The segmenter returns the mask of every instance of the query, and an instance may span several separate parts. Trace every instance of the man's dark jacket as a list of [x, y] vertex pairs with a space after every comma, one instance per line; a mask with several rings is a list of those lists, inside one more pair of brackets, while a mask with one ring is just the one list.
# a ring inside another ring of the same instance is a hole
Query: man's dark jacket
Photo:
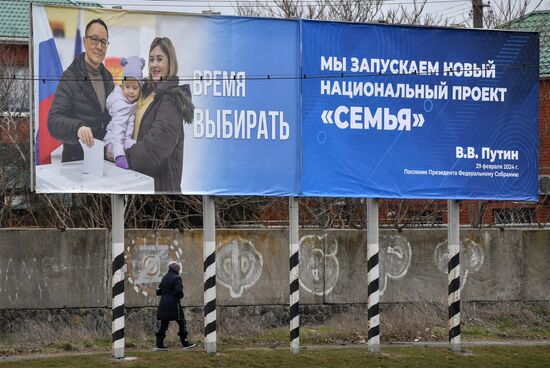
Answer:
[[[141, 121], [137, 138], [137, 143], [125, 151], [130, 168], [154, 178], [155, 193], [181, 193], [181, 185], [183, 162], [184, 136], [184, 121], [190, 124], [193, 120], [194, 105], [191, 100], [190, 85], [178, 86], [179, 80], [175, 78], [160, 83], [153, 100], [143, 115]], [[144, 88], [145, 96], [147, 93], [147, 84]]]
[[[102, 140], [106, 133], [106, 128], [110, 120], [108, 109], [101, 111], [101, 107], [87, 72], [84, 58], [85, 52], [78, 56], [65, 71], [57, 88], [48, 117], [48, 128], [51, 136], [63, 143], [62, 162], [83, 160], [83, 150], [78, 140], [77, 131], [82, 126], [91, 127], [94, 138]], [[111, 73], [101, 63], [100, 70], [104, 84], [106, 97], [113, 91], [114, 85]]]
[[164, 275], [156, 292], [161, 297], [157, 312], [157, 320], [170, 321], [177, 321], [183, 319], [183, 311], [180, 305], [180, 301], [184, 295], [181, 277], [175, 272], [170, 270]]

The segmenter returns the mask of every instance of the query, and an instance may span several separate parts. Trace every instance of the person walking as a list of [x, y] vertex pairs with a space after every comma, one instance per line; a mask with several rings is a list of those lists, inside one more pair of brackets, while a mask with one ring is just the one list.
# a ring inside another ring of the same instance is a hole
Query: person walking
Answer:
[[169, 349], [164, 345], [164, 340], [170, 321], [176, 321], [179, 326], [179, 330], [178, 334], [182, 345], [182, 350], [191, 349], [197, 345], [187, 340], [188, 334], [186, 327], [186, 323], [183, 309], [180, 302], [184, 295], [182, 280], [179, 274], [181, 270], [181, 265], [177, 262], [173, 261], [168, 264], [168, 271], [163, 277], [156, 292], [157, 296], [161, 296], [157, 312], [157, 318], [160, 322], [160, 326], [156, 336], [156, 351], [165, 351]]

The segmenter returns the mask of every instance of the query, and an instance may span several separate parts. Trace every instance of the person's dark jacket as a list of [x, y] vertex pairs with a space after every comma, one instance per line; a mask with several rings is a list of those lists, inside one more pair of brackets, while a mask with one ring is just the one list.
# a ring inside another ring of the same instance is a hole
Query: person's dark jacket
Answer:
[[[86, 53], [81, 53], [64, 72], [55, 93], [54, 99], [48, 117], [48, 129], [52, 137], [63, 142], [62, 162], [83, 160], [83, 150], [78, 140], [77, 131], [82, 126], [90, 127], [95, 138], [102, 140], [106, 133], [106, 128], [110, 120], [109, 112], [106, 108], [102, 113], [101, 107], [87, 72], [84, 57]], [[104, 82], [106, 98], [113, 90], [114, 84], [111, 73], [101, 63], [100, 70]]]
[[[125, 152], [131, 170], [137, 171], [154, 178], [155, 193], [181, 193], [181, 185], [183, 161], [184, 135], [184, 122], [192, 123], [194, 110], [189, 84], [178, 86], [179, 80], [175, 78], [161, 82], [156, 91], [155, 97], [143, 115], [140, 125], [136, 143]], [[147, 85], [143, 89], [147, 94]]]
[[181, 307], [180, 302], [184, 295], [183, 290], [182, 279], [178, 274], [170, 269], [163, 277], [156, 292], [158, 296], [161, 296], [160, 302], [157, 311], [157, 320], [170, 321], [175, 321], [183, 319], [183, 311]]

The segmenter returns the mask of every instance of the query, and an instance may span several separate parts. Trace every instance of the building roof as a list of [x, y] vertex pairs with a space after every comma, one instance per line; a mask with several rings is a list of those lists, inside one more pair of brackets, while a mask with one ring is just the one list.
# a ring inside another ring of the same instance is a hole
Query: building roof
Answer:
[[540, 75], [550, 76], [550, 10], [546, 10], [544, 11], [539, 11], [533, 12], [515, 20], [509, 24], [510, 29], [517, 30], [540, 32]]
[[[29, 8], [31, 0], [0, 0], [0, 39], [28, 39], [29, 35]], [[83, 2], [67, 0], [33, 0], [34, 4], [46, 4], [74, 6], [98, 6], [100, 5], [90, 2]]]

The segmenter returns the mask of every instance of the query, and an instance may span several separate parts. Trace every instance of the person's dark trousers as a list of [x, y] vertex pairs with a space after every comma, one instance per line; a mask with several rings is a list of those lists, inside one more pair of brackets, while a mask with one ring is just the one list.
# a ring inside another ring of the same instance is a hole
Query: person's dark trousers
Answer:
[[[160, 339], [161, 345], [166, 335], [166, 331], [168, 330], [169, 324], [170, 321], [163, 321], [165, 320], [161, 321], [159, 329], [156, 335], [157, 339], [157, 345], [158, 343], [159, 337]], [[183, 342], [187, 340], [188, 333], [186, 329], [186, 323], [184, 319], [176, 321], [177, 322], [179, 326], [179, 330], [178, 334], [180, 337], [181, 342], [183, 345]]]

